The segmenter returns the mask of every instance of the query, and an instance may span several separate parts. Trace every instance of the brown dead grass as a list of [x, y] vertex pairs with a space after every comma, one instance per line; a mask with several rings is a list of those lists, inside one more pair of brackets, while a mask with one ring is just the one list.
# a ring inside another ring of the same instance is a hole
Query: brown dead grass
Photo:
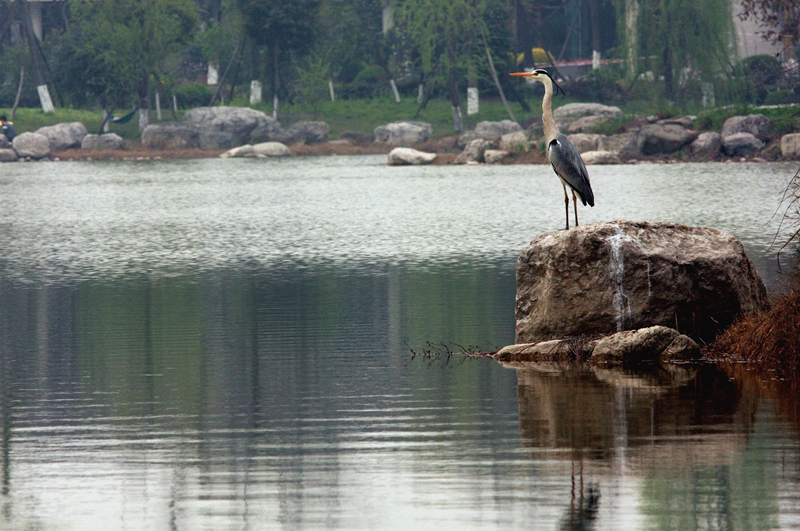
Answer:
[[776, 371], [783, 375], [796, 375], [800, 370], [800, 278], [795, 277], [788, 291], [784, 294], [774, 298], [770, 310], [756, 312], [743, 316], [718, 338], [716, 342], [708, 347], [705, 353], [709, 359], [720, 361], [743, 361], [755, 363], [766, 370]]

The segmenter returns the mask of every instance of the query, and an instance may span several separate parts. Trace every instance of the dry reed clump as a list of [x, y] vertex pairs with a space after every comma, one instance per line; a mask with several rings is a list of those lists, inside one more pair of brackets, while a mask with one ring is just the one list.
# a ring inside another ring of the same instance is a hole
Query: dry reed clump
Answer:
[[732, 325], [706, 352], [711, 359], [726, 359], [741, 360], [758, 363], [765, 369], [774, 369], [784, 374], [789, 373], [796, 374], [800, 368], [800, 278], [795, 277], [788, 292], [773, 299], [771, 308], [765, 311], [752, 313], [744, 316]]

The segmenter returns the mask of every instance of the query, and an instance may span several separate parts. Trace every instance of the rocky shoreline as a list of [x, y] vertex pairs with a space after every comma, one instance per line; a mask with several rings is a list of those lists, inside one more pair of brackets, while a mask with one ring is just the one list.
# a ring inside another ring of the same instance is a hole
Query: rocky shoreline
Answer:
[[[146, 160], [293, 156], [386, 155], [388, 165], [447, 164], [546, 164], [540, 123], [536, 119], [524, 130], [520, 124], [508, 120], [478, 123], [475, 128], [456, 136], [433, 138], [430, 123], [405, 121], [378, 126], [373, 132], [343, 131], [339, 139], [329, 140], [329, 126], [324, 122], [301, 121], [284, 128], [277, 120], [261, 112], [246, 108], [206, 107], [187, 112], [182, 122], [168, 122], [149, 125], [143, 132], [141, 144], [124, 140], [115, 134], [89, 135], [81, 122], [63, 123], [20, 134], [10, 143], [0, 134], [0, 162], [43, 160]], [[618, 108], [597, 104], [569, 104], [555, 110], [556, 121], [588, 164], [699, 162], [757, 162], [800, 159], [800, 133], [790, 133], [778, 138], [768, 117], [758, 114], [731, 117], [725, 122], [721, 132], [709, 131], [699, 133], [691, 129], [694, 116], [662, 118], [653, 116], [616, 126], [623, 114]], [[592, 133], [604, 124], [616, 132], [612, 134]]]

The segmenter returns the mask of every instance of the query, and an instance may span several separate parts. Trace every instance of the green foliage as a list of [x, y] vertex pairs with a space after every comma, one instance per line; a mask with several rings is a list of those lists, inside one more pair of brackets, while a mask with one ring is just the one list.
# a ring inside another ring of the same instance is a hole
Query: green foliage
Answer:
[[195, 83], [186, 83], [175, 86], [173, 90], [177, 100], [179, 108], [185, 109], [208, 105], [212, 96], [212, 92], [206, 85]]
[[764, 103], [767, 105], [774, 105], [783, 104], [800, 103], [800, 95], [793, 90], [783, 89], [784, 90], [779, 90], [769, 93], [765, 99]]
[[150, 76], [159, 77], [174, 70], [177, 62], [175, 57], [191, 43], [199, 21], [196, 3], [190, 0], [95, 0], [91, 2], [72, 1], [71, 10], [74, 24], [70, 25], [72, 51], [76, 59], [87, 67], [80, 80], [100, 98], [102, 104], [113, 106], [122, 103], [132, 91], [136, 90], [140, 101], [148, 95]]
[[[735, 34], [733, 25], [732, 4], [729, 0], [642, 0], [639, 4], [637, 47], [633, 52], [638, 56], [648, 58], [642, 66], [644, 70], [650, 70], [663, 77], [664, 94], [668, 100], [683, 99], [694, 97], [699, 93], [697, 89], [700, 82], [712, 82], [720, 76], [729, 76], [731, 72], [730, 58], [734, 53]], [[620, 3], [620, 12], [624, 18], [624, 3]]]

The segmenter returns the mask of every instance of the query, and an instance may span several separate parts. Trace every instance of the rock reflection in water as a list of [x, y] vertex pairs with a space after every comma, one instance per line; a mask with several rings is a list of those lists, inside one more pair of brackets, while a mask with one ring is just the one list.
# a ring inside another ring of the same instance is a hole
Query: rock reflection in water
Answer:
[[743, 394], [741, 384], [714, 366], [665, 366], [638, 372], [617, 368], [569, 367], [539, 364], [517, 367], [521, 442], [537, 456], [544, 450], [550, 458], [571, 461], [573, 490], [560, 524], [560, 529], [593, 529], [595, 520], [604, 521], [602, 515], [620, 510], [614, 507], [623, 492], [637, 494], [621, 497], [637, 503], [636, 512], [645, 520], [636, 522], [635, 527], [674, 529], [696, 528], [698, 520], [718, 523], [743, 517], [760, 523], [755, 528], [770, 528], [775, 522], [776, 477], [766, 477], [750, 465], [754, 451], [755, 418], [761, 415], [758, 396]]

